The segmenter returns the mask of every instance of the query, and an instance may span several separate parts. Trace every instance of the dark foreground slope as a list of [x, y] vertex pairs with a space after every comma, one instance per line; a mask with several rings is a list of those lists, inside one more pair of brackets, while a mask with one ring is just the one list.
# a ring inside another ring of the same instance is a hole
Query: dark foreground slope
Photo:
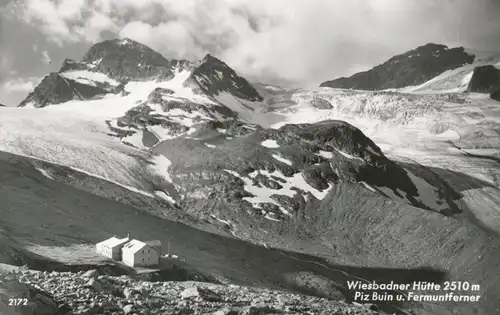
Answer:
[[[8, 232], [8, 239], [5, 235], [0, 239], [1, 245], [15, 253], [2, 257], [3, 262], [14, 264], [26, 263], [30, 268], [51, 270], [50, 266], [32, 258], [36, 256], [22, 249], [36, 247], [38, 252], [45, 250], [48, 255], [53, 256], [68, 250], [68, 257], [72, 254], [70, 246], [95, 243], [114, 234], [119, 235], [131, 233], [141, 239], [159, 239], [165, 243], [170, 242], [178, 254], [188, 259], [190, 265], [204, 273], [225, 282], [301, 292], [338, 299], [351, 299], [353, 293], [346, 290], [346, 280], [357, 279], [360, 274], [366, 279], [382, 278], [388, 281], [395, 276], [402, 281], [422, 280], [431, 281], [438, 281], [445, 277], [443, 273], [426, 269], [414, 269], [386, 270], [378, 268], [361, 268], [332, 265], [317, 257], [278, 250], [272, 250], [235, 239], [205, 232], [149, 214], [145, 211], [79, 190], [45, 177], [32, 166], [31, 162], [2, 152], [0, 156], [0, 196], [2, 200], [0, 226], [4, 230]], [[381, 305], [382, 308], [396, 309], [392, 306]]]

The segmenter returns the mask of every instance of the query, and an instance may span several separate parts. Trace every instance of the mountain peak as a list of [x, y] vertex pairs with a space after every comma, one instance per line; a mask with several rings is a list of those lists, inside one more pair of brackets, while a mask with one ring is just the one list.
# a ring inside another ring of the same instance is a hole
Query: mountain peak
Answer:
[[367, 71], [354, 74], [350, 77], [344, 77], [322, 83], [320, 87], [344, 88], [348, 88], [368, 90], [379, 90], [393, 88], [399, 88], [418, 85], [423, 83], [448, 70], [452, 70], [474, 61], [474, 56], [465, 52], [464, 47], [449, 48], [445, 45], [429, 43], [406, 52], [395, 56], [383, 63]]
[[124, 45], [143, 45], [138, 42], [135, 41], [128, 38], [123, 38], [119, 39], [115, 39], [111, 41], [115, 41], [118, 44], [123, 46]]
[[256, 90], [247, 80], [240, 76], [230, 67], [226, 63], [210, 54], [206, 54], [199, 64], [195, 67], [187, 81], [187, 84], [193, 84], [199, 87], [207, 94], [211, 96], [215, 96], [221, 93], [226, 92], [241, 99], [252, 101], [262, 101], [263, 99]]
[[209, 53], [207, 53], [202, 60], [202, 64], [204, 62], [209, 62], [220, 63], [224, 64], [224, 62], [216, 57], [212, 55]]
[[145, 45], [127, 38], [121, 39], [113, 39], [100, 42], [92, 46], [82, 59], [82, 63], [90, 64], [95, 70], [106, 74], [111, 78], [123, 80], [132, 79], [142, 79], [163, 76], [171, 76], [170, 62], [163, 56], [149, 47]]

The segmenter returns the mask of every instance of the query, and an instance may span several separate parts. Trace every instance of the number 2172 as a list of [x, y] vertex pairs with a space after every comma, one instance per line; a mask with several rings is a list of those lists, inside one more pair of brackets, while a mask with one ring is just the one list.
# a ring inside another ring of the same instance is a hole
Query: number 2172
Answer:
[[21, 306], [26, 305], [28, 304], [28, 300], [25, 298], [10, 298], [8, 304], [10, 306]]

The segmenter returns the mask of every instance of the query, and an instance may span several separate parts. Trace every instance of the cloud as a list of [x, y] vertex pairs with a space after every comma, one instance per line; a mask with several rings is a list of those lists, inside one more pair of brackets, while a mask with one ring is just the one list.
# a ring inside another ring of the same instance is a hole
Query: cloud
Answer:
[[45, 50], [41, 52], [42, 56], [42, 61], [47, 64], [50, 64], [51, 63], [51, 59], [47, 50]]
[[22, 92], [23, 93], [32, 92], [36, 86], [37, 86], [41, 79], [36, 77], [32, 77], [28, 78], [19, 78], [7, 81], [2, 85], [2, 89], [10, 93], [18, 93]]
[[40, 50], [38, 43], [36, 43], [32, 46], [33, 52], [34, 52], [39, 55], [40, 55], [41, 59], [41, 61], [45, 64], [49, 64], [51, 63], [51, 59], [47, 50]]
[[10, 9], [16, 16], [27, 24], [38, 28], [52, 41], [61, 46], [66, 42], [76, 42], [82, 40], [98, 40], [101, 32], [114, 29], [114, 24], [108, 16], [94, 10], [89, 4], [92, 1], [82, 0], [26, 0], [23, 2], [10, 2]]
[[500, 9], [498, 0], [332, 0], [325, 1], [283, 0], [49, 0], [25, 0], [22, 5], [18, 4], [15, 8], [24, 22], [38, 27], [51, 40], [59, 44], [78, 41], [95, 42], [110, 35], [128, 37], [149, 45], [169, 58], [197, 59], [209, 52], [221, 58], [240, 72], [250, 77], [270, 82], [299, 82], [303, 84], [313, 84], [374, 66], [394, 55], [430, 42], [458, 45], [482, 49], [500, 49], [497, 39], [500, 35]]

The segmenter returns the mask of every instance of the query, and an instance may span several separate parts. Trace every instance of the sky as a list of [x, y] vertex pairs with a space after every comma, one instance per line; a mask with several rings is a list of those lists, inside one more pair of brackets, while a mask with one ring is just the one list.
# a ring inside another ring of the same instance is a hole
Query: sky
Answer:
[[287, 86], [316, 86], [324, 81], [366, 70], [392, 57], [430, 42], [444, 44], [450, 47], [460, 46], [489, 51], [500, 51], [500, 0], [0, 0], [0, 103], [11, 106], [18, 105], [46, 74], [58, 70], [65, 58], [79, 60], [94, 43], [107, 39], [127, 37], [147, 45], [169, 58], [196, 60], [209, 53], [221, 59], [249, 80]]

